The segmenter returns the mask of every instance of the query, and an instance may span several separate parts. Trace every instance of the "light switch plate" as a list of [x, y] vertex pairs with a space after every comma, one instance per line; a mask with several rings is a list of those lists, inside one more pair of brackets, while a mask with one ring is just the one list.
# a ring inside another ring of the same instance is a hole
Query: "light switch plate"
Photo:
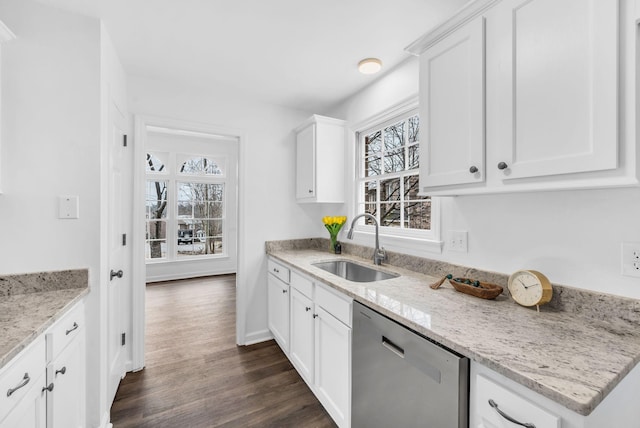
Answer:
[[79, 196], [58, 196], [59, 206], [59, 219], [79, 219]]

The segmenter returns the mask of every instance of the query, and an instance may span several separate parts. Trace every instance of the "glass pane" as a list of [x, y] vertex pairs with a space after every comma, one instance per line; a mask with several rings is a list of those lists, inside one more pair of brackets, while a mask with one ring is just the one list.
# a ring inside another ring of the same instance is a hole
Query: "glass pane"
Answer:
[[145, 255], [146, 259], [151, 259], [166, 258], [166, 221], [147, 221], [146, 226]]
[[408, 142], [410, 143], [419, 142], [419, 116], [416, 115], [408, 119]]
[[431, 214], [430, 216], [431, 201], [428, 199], [420, 201], [409, 202], [405, 204], [405, 222], [409, 228], [426, 230], [430, 230], [430, 226]]
[[222, 162], [214, 159], [202, 156], [191, 157], [187, 155], [178, 155], [178, 164], [179, 168], [178, 171], [180, 174], [201, 175], [223, 175]]
[[400, 220], [400, 213], [401, 215], [400, 207], [400, 203], [398, 202], [396, 203], [392, 203], [380, 204], [380, 225], [388, 227], [401, 227]]
[[145, 197], [146, 205], [146, 215], [147, 219], [157, 219], [166, 218], [167, 190], [167, 182], [163, 181], [147, 181], [146, 186], [146, 193]]
[[419, 175], [413, 175], [404, 178], [404, 196], [405, 200], [417, 200], [426, 199], [426, 197], [418, 196], [419, 188]]
[[398, 123], [385, 128], [384, 133], [384, 143], [386, 151], [391, 151], [399, 148], [404, 145], [404, 121]]
[[206, 242], [208, 254], [219, 254], [223, 253], [223, 238], [224, 237], [220, 236], [219, 237], [215, 237], [207, 238]]
[[412, 145], [408, 147], [408, 163], [407, 168], [408, 170], [413, 169], [417, 169], [419, 166], [419, 145], [415, 144], [417, 145]]
[[201, 242], [201, 239], [194, 238], [190, 243], [186, 243], [178, 246], [177, 253], [178, 257], [185, 257], [196, 256], [205, 254], [205, 242]]
[[397, 172], [405, 170], [404, 148], [396, 151], [387, 153], [384, 158], [384, 163], [385, 173]]
[[367, 158], [365, 160], [365, 177], [372, 176], [376, 176], [381, 174], [381, 159], [378, 155], [373, 157]]
[[364, 192], [365, 190], [364, 201], [367, 202], [376, 202], [377, 200], [377, 181], [371, 181], [373, 182], [369, 182], [365, 183]]
[[[365, 204], [364, 208], [366, 213], [373, 215], [375, 217], [377, 214], [377, 204]], [[371, 225], [376, 224], [369, 218], [364, 217], [364, 224]]]
[[193, 218], [199, 219], [204, 218], [208, 218], [207, 207], [207, 203], [205, 202], [199, 201], [195, 201], [193, 205]]
[[223, 210], [223, 203], [221, 202], [209, 202], [208, 205], [208, 216], [209, 218], [218, 219], [222, 218], [224, 213]]
[[388, 180], [382, 180], [380, 188], [380, 199], [382, 202], [387, 201], [396, 201], [401, 199], [400, 190], [400, 178], [396, 178]]
[[167, 162], [168, 154], [159, 152], [148, 152], [146, 155], [145, 164], [145, 168], [146, 172], [166, 172], [165, 166]]
[[375, 153], [379, 153], [381, 150], [381, 131], [377, 131], [376, 133], [370, 134], [365, 137], [365, 156], [369, 156]]
[[178, 202], [178, 217], [181, 218], [192, 218], [193, 216], [193, 207], [191, 203], [189, 202]]

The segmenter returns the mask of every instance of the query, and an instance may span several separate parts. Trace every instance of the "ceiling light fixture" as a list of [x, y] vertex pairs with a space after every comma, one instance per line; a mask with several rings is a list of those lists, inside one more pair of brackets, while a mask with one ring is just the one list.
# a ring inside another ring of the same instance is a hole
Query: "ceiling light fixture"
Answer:
[[382, 63], [380, 59], [374, 58], [367, 58], [362, 60], [358, 64], [358, 70], [363, 74], [372, 74], [376, 73], [380, 71], [382, 67]]

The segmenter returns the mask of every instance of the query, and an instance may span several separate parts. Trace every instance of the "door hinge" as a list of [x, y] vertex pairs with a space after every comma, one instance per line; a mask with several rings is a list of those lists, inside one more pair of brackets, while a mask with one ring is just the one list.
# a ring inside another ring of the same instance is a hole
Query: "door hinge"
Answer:
[[122, 234], [122, 246], [126, 246], [126, 233], [124, 234]]
[[127, 147], [127, 136], [125, 133], [123, 136], [123, 146], [126, 147]]
[[121, 335], [121, 346], [125, 346], [126, 342], [126, 333], [123, 332]]

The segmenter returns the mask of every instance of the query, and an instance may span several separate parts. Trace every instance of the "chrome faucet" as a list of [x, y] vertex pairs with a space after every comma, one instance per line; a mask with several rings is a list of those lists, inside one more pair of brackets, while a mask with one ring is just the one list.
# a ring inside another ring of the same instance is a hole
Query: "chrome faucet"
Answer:
[[383, 247], [380, 247], [379, 242], [379, 224], [375, 216], [368, 213], [360, 214], [353, 218], [350, 229], [347, 235], [347, 239], [353, 239], [354, 228], [357, 221], [360, 217], [366, 217], [371, 219], [375, 224], [375, 248], [373, 256], [373, 261], [375, 265], [381, 265], [382, 261], [386, 259], [386, 253]]

